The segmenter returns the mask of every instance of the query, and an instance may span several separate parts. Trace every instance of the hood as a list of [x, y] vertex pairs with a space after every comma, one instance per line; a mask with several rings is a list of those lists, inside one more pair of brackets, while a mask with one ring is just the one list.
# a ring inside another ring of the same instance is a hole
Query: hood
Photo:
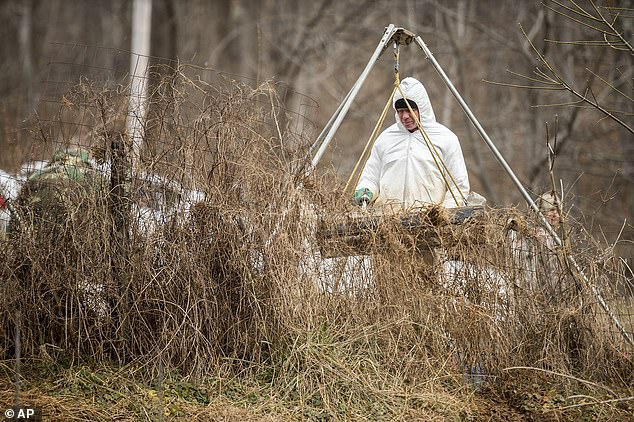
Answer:
[[[401, 89], [406, 98], [412, 100], [417, 104], [420, 116], [421, 125], [428, 124], [436, 121], [432, 106], [427, 93], [422, 83], [414, 78], [408, 77], [401, 81], [400, 86]], [[400, 91], [396, 90], [393, 100], [393, 109], [397, 100], [404, 98]], [[396, 116], [396, 121], [400, 128], [404, 129], [397, 115]]]

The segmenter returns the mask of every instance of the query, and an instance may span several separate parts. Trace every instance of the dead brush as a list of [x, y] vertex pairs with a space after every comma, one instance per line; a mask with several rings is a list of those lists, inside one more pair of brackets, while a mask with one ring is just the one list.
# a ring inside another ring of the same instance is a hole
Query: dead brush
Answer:
[[[422, 229], [404, 227], [399, 215], [380, 215], [378, 227], [362, 230], [363, 250], [373, 254], [364, 261], [353, 257], [355, 238], [344, 254], [324, 257], [322, 230], [342, 224], [352, 214], [365, 218], [339, 190], [330, 174], [313, 173], [304, 180], [297, 175], [308, 145], [290, 132], [277, 132], [283, 125], [274, 91], [266, 84], [254, 90], [243, 85], [209, 86], [178, 71], [157, 86], [141, 161], [129, 168], [129, 185], [113, 198], [112, 178], [103, 179], [105, 188], [82, 194], [47, 222], [30, 216], [28, 208], [18, 210], [25, 221], [1, 247], [3, 358], [12, 358], [16, 309], [20, 309], [22, 355], [36, 358], [41, 345], [48, 342], [62, 349], [61, 354], [81, 359], [132, 361], [144, 365], [151, 377], [157, 377], [163, 366], [200, 380], [213, 375], [253, 376], [273, 387], [280, 399], [299, 404], [309, 415], [356, 418], [462, 417], [470, 412], [468, 403], [456, 398], [465, 391], [465, 376], [478, 366], [486, 378], [485, 388], [495, 388], [517, 379], [514, 367], [535, 368], [628, 386], [632, 381], [632, 361], [623, 341], [608, 330], [609, 321], [598, 312], [591, 290], [577, 282], [557, 250], [549, 250], [533, 233], [538, 221], [515, 210], [489, 210], [460, 225], [451, 225], [440, 216]], [[129, 159], [132, 153], [120, 127], [124, 119], [116, 92], [80, 90], [70, 103], [84, 114], [83, 125], [92, 127], [81, 144], [100, 150], [107, 161], [117, 159], [112, 153], [113, 138], [120, 140]], [[141, 168], [178, 184], [175, 202], [185, 206], [187, 188], [204, 193], [204, 199], [184, 209], [177, 206], [157, 219], [152, 230], [143, 231], [132, 208], [141, 194], [135, 181]], [[593, 262], [590, 248], [580, 257], [573, 241], [568, 249], [584, 266], [593, 282], [605, 292], [616, 292], [615, 277], [624, 271], [615, 264], [609, 276]], [[544, 375], [536, 371], [522, 370], [522, 380]], [[130, 206], [113, 208], [113, 201], [123, 201]]]

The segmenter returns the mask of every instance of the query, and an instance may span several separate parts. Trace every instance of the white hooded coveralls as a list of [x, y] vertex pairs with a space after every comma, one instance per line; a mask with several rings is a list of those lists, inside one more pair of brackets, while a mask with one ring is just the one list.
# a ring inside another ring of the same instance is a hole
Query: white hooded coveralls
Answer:
[[[403, 126], [397, 114], [395, 123], [381, 133], [377, 139], [362, 173], [356, 189], [368, 188], [373, 194], [377, 205], [390, 204], [397, 204], [405, 208], [432, 203], [450, 207], [464, 206], [470, 189], [467, 171], [459, 141], [456, 135], [449, 129], [437, 122], [427, 93], [423, 85], [416, 79], [410, 77], [403, 79], [400, 86], [406, 98], [415, 102], [418, 107], [421, 125], [456, 183], [446, 173], [438, 157], [438, 167], [431, 152], [419, 130], [411, 133]], [[396, 101], [402, 97], [398, 89], [393, 99], [393, 108]], [[447, 182], [459, 203], [457, 204], [450, 192], [447, 192]], [[444, 179], [441, 171], [446, 174]]]

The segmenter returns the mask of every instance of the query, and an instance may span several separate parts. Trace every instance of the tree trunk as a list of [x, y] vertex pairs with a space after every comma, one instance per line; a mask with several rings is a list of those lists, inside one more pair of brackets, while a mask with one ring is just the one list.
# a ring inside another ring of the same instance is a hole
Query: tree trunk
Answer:
[[23, 106], [25, 110], [30, 110], [32, 106], [33, 96], [33, 42], [32, 38], [33, 28], [32, 18], [33, 14], [33, 4], [32, 0], [23, 0], [21, 6], [21, 11], [19, 31], [19, 38], [22, 78], [22, 82], [25, 94], [24, 95]]

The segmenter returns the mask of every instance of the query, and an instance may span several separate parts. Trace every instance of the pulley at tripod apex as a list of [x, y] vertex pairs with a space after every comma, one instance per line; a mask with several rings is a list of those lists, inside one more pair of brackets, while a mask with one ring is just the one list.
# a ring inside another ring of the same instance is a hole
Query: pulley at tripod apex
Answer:
[[399, 45], [408, 45], [412, 43], [416, 36], [414, 33], [404, 28], [397, 28], [391, 38], [390, 43], [393, 42]]

